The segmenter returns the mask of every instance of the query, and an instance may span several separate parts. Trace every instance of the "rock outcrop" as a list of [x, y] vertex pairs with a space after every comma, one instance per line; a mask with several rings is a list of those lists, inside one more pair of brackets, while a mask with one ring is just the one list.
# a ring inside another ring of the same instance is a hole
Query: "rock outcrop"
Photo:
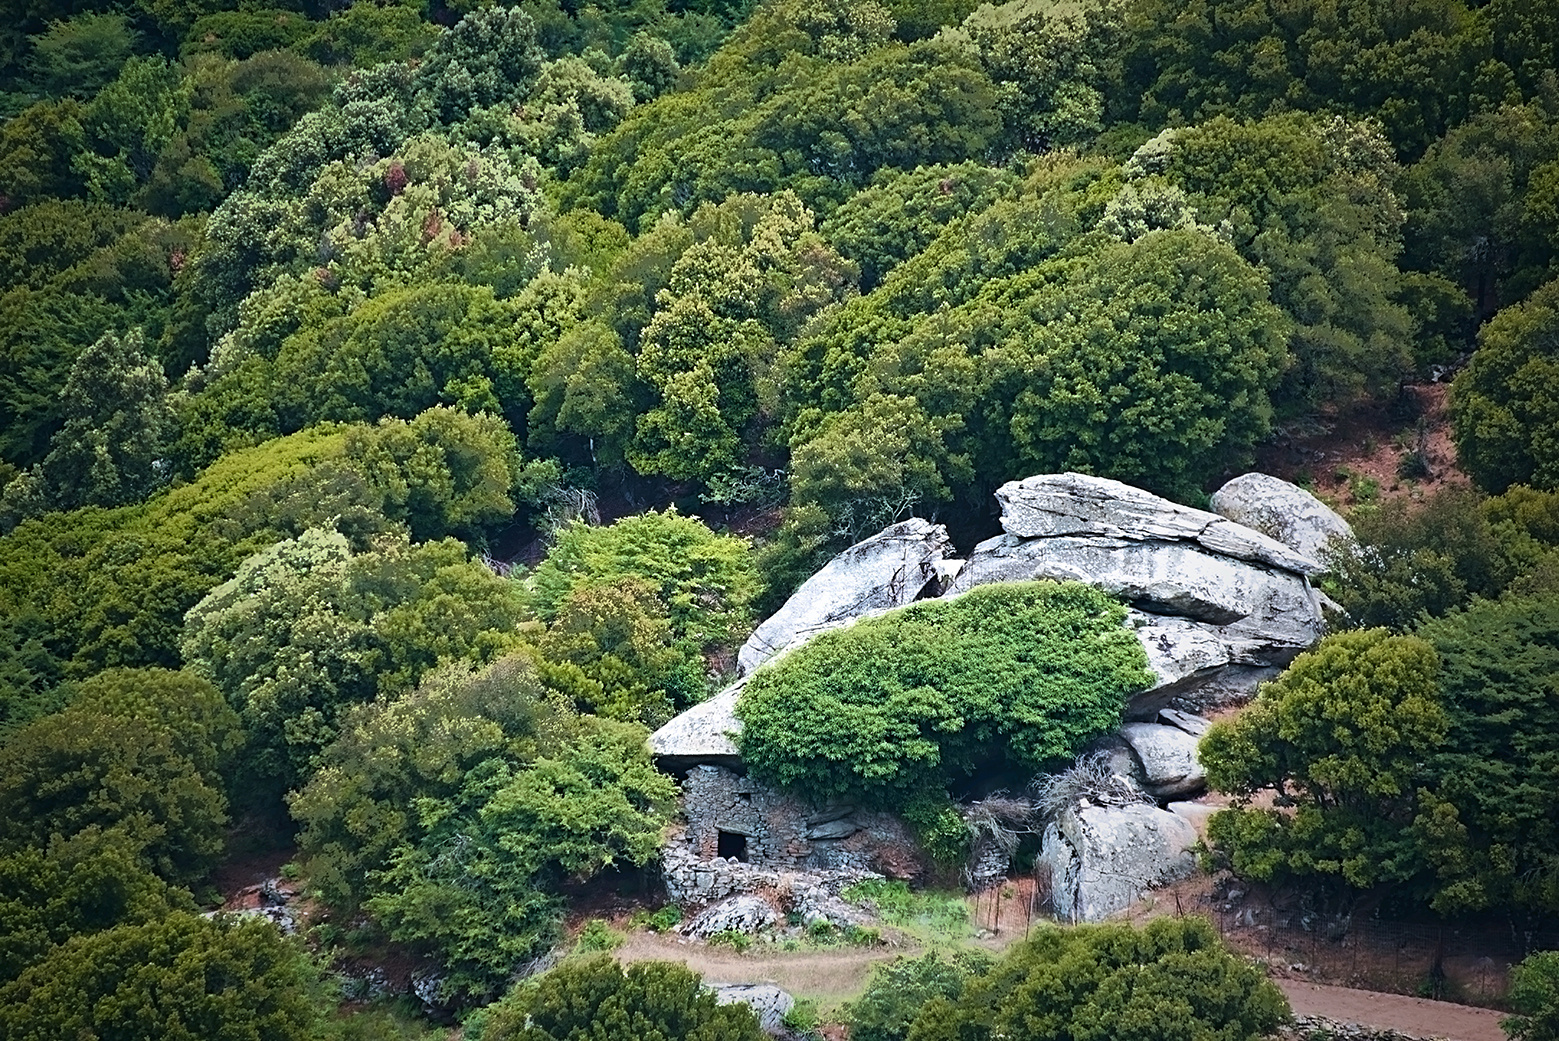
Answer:
[[732, 896], [709, 907], [692, 919], [678, 927], [679, 932], [692, 937], [706, 939], [721, 933], [734, 932], [752, 935], [779, 922], [782, 915], [770, 903], [757, 895], [742, 894]]
[[1178, 727], [1153, 723], [1127, 723], [1121, 729], [1121, 736], [1130, 747], [1141, 768], [1146, 793], [1160, 800], [1191, 795], [1206, 788], [1206, 774], [1197, 758], [1197, 738]]
[[999, 488], [1005, 534], [979, 544], [951, 586], [953, 595], [985, 583], [1045, 579], [1081, 581], [1128, 601], [1135, 609], [1130, 619], [1160, 683], [1134, 700], [1130, 717], [1150, 720], [1174, 698], [1211, 703], [1249, 695], [1257, 685], [1318, 640], [1325, 627], [1320, 601], [1306, 578], [1322, 565], [1269, 537], [1216, 514], [1185, 507], [1116, 481], [1072, 473], [1031, 477]]
[[873, 611], [909, 604], [930, 588], [930, 595], [938, 595], [952, 570], [945, 562], [952, 547], [946, 529], [917, 517], [897, 523], [840, 553], [802, 585], [776, 613], [760, 624], [738, 653], [738, 670], [743, 677], [780, 651], [813, 634]]
[[1211, 498], [1212, 509], [1220, 515], [1272, 538], [1307, 558], [1324, 564], [1333, 541], [1351, 542], [1355, 536], [1346, 521], [1309, 492], [1281, 479], [1263, 473], [1247, 473], [1226, 483]]
[[713, 987], [717, 1004], [725, 1005], [741, 1003], [750, 1006], [757, 1017], [761, 1029], [772, 1036], [781, 1036], [788, 1033], [783, 1020], [796, 1004], [792, 995], [777, 986], [770, 984], [737, 984]]
[[1195, 828], [1183, 818], [1153, 806], [1140, 804], [1120, 807], [1083, 806], [1062, 812], [1044, 833], [1040, 862], [1050, 869], [1053, 907], [1058, 918], [1079, 922], [1099, 921], [1132, 905], [1147, 890], [1190, 876], [1196, 865], [1189, 849], [1197, 839]]

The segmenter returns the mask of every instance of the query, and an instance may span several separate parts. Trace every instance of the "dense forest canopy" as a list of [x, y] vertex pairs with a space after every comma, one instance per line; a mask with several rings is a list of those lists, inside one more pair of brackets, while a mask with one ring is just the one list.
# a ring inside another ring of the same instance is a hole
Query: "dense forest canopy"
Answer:
[[[1206, 742], [1209, 774], [1238, 804], [1216, 820], [1211, 854], [1244, 875], [1398, 896], [1441, 913], [1559, 914], [1559, 824], [1550, 783], [1559, 570], [1559, 268], [1559, 6], [1551, 0], [1009, 0], [600, 0], [126, 0], [25, 0], [0, 34], [0, 880], [0, 1038], [106, 1032], [114, 967], [137, 963], [169, 1003], [124, 1020], [125, 1037], [153, 1036], [172, 1015], [214, 1037], [309, 1037], [322, 1026], [317, 967], [261, 924], [196, 918], [232, 837], [254, 828], [298, 847], [298, 868], [322, 906], [439, 971], [434, 1001], [463, 1011], [500, 999], [516, 971], [555, 945], [569, 887], [652, 860], [676, 790], [650, 763], [644, 735], [721, 684], [744, 635], [831, 553], [912, 513], [952, 522], [960, 538], [992, 533], [991, 490], [1032, 473], [1083, 470], [1196, 504], [1278, 435], [1410, 397], [1406, 384], [1455, 371], [1449, 410], [1465, 482], [1405, 509], [1356, 510], [1359, 544], [1328, 562], [1342, 628]], [[759, 773], [904, 808], [929, 842], [952, 781], [994, 761], [1039, 769], [1076, 752], [1147, 679], [1113, 601], [1064, 586], [991, 592], [828, 639], [753, 682], [748, 742]], [[709, 1006], [689, 979], [589, 963], [493, 1006], [489, 1036], [568, 1037], [577, 990], [601, 1019], [644, 1007], [667, 1036], [741, 1036], [751, 1024]], [[1047, 942], [977, 978], [928, 963], [923, 1038], [1009, 1023], [1008, 997], [1075, 963], [1106, 989], [1123, 970], [1106, 934]], [[842, 693], [818, 677], [951, 631], [996, 671], [1045, 673], [1014, 706], [944, 659], [935, 697], [916, 700], [914, 676], [876, 669]], [[1228, 971], [1200, 934], [1162, 932], [1127, 962], [1181, 958], [1207, 978]], [[905, 739], [873, 760], [841, 740], [838, 719], [869, 717]], [[1013, 628], [1083, 635], [1089, 651], [1025, 658]], [[1270, 1027], [1272, 996], [1238, 973], [1243, 1005], [1229, 1038]], [[237, 979], [218, 1008], [190, 974], [197, 963]], [[1298, 808], [1260, 809], [1246, 798], [1271, 787]]]

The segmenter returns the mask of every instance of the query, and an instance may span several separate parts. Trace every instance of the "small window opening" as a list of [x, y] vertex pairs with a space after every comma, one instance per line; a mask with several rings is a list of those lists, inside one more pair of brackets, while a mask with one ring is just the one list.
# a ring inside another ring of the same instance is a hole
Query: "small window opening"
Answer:
[[750, 804], [752, 800], [752, 794], [748, 792], [737, 792], [737, 801]]
[[717, 834], [717, 855], [723, 859], [734, 858], [741, 862], [748, 861], [747, 846], [747, 836], [737, 833], [719, 830]]

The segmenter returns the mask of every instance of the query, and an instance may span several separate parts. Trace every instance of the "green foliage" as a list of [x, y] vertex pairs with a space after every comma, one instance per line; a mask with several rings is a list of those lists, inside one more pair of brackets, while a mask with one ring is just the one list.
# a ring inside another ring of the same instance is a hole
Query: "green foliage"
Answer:
[[1119, 924], [1043, 930], [1033, 939], [1015, 948], [987, 974], [969, 978], [957, 999], [933, 997], [916, 1016], [905, 1037], [912, 1041], [990, 1041], [995, 1038], [1035, 1041], [1060, 1035], [1186, 1041], [1197, 1038], [1249, 1041], [1268, 1035], [1287, 1017], [1286, 1001], [1264, 973], [1222, 946], [1209, 923], [1196, 917], [1158, 919], [1139, 929]]
[[969, 161], [960, 164], [919, 167], [909, 172], [886, 170], [878, 173], [869, 184], [839, 207], [822, 226], [824, 237], [847, 258], [861, 266], [861, 290], [870, 292], [895, 265], [923, 251], [952, 220], [982, 209], [1016, 185], [1017, 178], [1006, 171]]
[[1409, 3], [1368, 2], [1339, 5], [1315, 4], [1284, 12], [1235, 0], [1212, 0], [1184, 19], [1179, 8], [1162, 0], [1146, 0], [1131, 7], [1123, 66], [1126, 70], [1115, 101], [1120, 118], [1150, 126], [1198, 122], [1224, 113], [1251, 118], [1286, 109], [1379, 116], [1399, 152], [1415, 156], [1473, 109], [1504, 100], [1503, 91], [1492, 98], [1478, 96], [1509, 67], [1489, 61], [1489, 32], [1474, 13], [1456, 0], [1415, 0]]
[[1122, 624], [1125, 610], [1103, 594], [1080, 584], [1035, 583], [982, 586], [952, 601], [921, 603], [887, 618], [869, 620], [822, 636], [753, 675], [738, 703], [743, 758], [755, 775], [820, 800], [855, 797], [898, 808], [919, 792], [935, 791], [983, 766], [1004, 765], [1032, 771], [1073, 756], [1089, 740], [1117, 724], [1127, 696], [1151, 682], [1142, 649]]
[[[1409, 881], [1423, 869], [1421, 852], [1411, 835], [1423, 761], [1443, 745], [1449, 724], [1439, 687], [1440, 661], [1434, 649], [1421, 639], [1371, 630], [1329, 636], [1316, 650], [1299, 656], [1281, 678], [1263, 687], [1253, 705], [1234, 720], [1217, 724], [1203, 739], [1200, 753], [1212, 787], [1237, 796], [1236, 806], [1214, 816], [1208, 835], [1241, 875], [1263, 880], [1301, 875], [1337, 878], [1356, 889]], [[1266, 787], [1297, 806], [1292, 812], [1249, 807], [1244, 801]]]
[[759, 1041], [763, 1035], [751, 1010], [742, 1004], [716, 1005], [713, 993], [702, 988], [700, 977], [680, 965], [655, 962], [636, 963], [623, 969], [605, 955], [565, 963], [533, 981], [527, 981], [486, 1012], [485, 1021], [475, 1041], [572, 1041], [589, 1037], [633, 1036], [644, 1041]]
[[560, 531], [549, 553], [528, 581], [530, 606], [543, 621], [557, 620], [568, 598], [580, 589], [610, 585], [624, 579], [637, 579], [652, 588], [667, 612], [674, 637], [699, 650], [730, 644], [744, 637], [750, 625], [749, 607], [758, 587], [748, 543], [734, 536], [715, 534], [696, 517], [685, 517], [670, 509], [624, 518], [606, 527], [593, 527], [576, 521]]
[[88, 1036], [110, 1041], [131, 1041], [146, 1037], [199, 1038], [222, 1041], [263, 1038], [267, 1041], [304, 1041], [315, 1036], [321, 1017], [310, 996], [311, 971], [305, 958], [267, 922], [218, 917], [215, 921], [181, 913], [143, 924], [126, 924], [63, 943], [13, 981], [0, 985], [0, 1036], [9, 1041], [47, 1041], [63, 1037]]
[[135, 48], [137, 35], [124, 15], [116, 13], [97, 13], [87, 12], [72, 18], [52, 22], [46, 31], [32, 39], [31, 70], [38, 86], [48, 95], [57, 97], [67, 95], [83, 98], [90, 97], [115, 78]]
[[1447, 914], [1492, 907], [1515, 907], [1549, 914], [1559, 906], [1559, 833], [1550, 810], [1558, 797], [1553, 779], [1559, 753], [1553, 704], [1548, 692], [1559, 661], [1559, 600], [1507, 600], [1478, 604], [1422, 627], [1419, 635], [1434, 645], [1442, 662], [1441, 691], [1450, 725], [1445, 746], [1428, 764], [1419, 829], [1426, 856], [1435, 873], [1434, 907]]
[[772, 363], [779, 344], [789, 341], [813, 316], [845, 295], [854, 276], [846, 261], [831, 251], [813, 229], [812, 214], [789, 191], [770, 198], [739, 195], [718, 206], [703, 206], [688, 222], [689, 243], [665, 274], [665, 287], [655, 294], [650, 320], [638, 331], [637, 374], [653, 395], [650, 407], [637, 417], [637, 435], [626, 456], [638, 472], [707, 482], [743, 462], [746, 427], [759, 415], [758, 376]]
[[1454, 283], [1472, 301], [1479, 321], [1491, 317], [1496, 310], [1527, 295], [1551, 275], [1549, 267], [1554, 256], [1555, 163], [1559, 160], [1559, 125], [1544, 105], [1507, 105], [1478, 113], [1431, 146], [1421, 160], [1404, 172], [1403, 192], [1409, 208], [1406, 228], [1407, 262], [1413, 269], [1432, 272]]
[[0, 980], [15, 980], [25, 968], [40, 961], [53, 947], [79, 935], [90, 934], [122, 924], [140, 924], [154, 921], [172, 912], [193, 909], [187, 894], [169, 886], [143, 867], [133, 843], [118, 834], [89, 831], [72, 838], [52, 841], [47, 848], [26, 846], [0, 857], [0, 881], [5, 896], [0, 897]]
[[115, 506], [138, 501], [150, 493], [166, 474], [165, 453], [175, 419], [162, 367], [146, 357], [142, 337], [137, 330], [123, 337], [108, 334], [77, 357], [60, 393], [64, 426], [51, 440], [51, 450], [42, 463], [9, 483], [0, 497], [0, 530], [11, 530], [21, 519], [51, 510], [67, 510], [89, 505]]
[[621, 946], [627, 940], [623, 934], [611, 928], [607, 920], [596, 918], [586, 922], [576, 940], [575, 953], [590, 953], [611, 951]]
[[1218, 227], [1246, 259], [1267, 273], [1273, 300], [1292, 320], [1290, 346], [1293, 362], [1278, 396], [1289, 409], [1313, 408], [1322, 401], [1345, 401], [1364, 392], [1379, 394], [1393, 387], [1413, 369], [1414, 318], [1403, 305], [1404, 283], [1395, 263], [1401, 250], [1404, 206], [1393, 188], [1402, 174], [1378, 123], [1292, 114], [1243, 124], [1224, 118], [1161, 135], [1137, 153], [1126, 170], [1161, 171], [1170, 184], [1183, 190], [1201, 223]]
[[565, 598], [546, 633], [537, 642], [538, 664], [548, 685], [573, 701], [581, 710], [611, 718], [658, 726], [670, 719], [677, 708], [690, 706], [705, 689], [704, 662], [696, 648], [674, 638], [669, 613], [654, 587], [630, 576], [609, 584], [580, 586]]
[[992, 967], [992, 960], [982, 952], [958, 951], [949, 959], [932, 950], [916, 960], [902, 957], [875, 967], [863, 995], [843, 1009], [843, 1017], [850, 1030], [850, 1036], [857, 1041], [904, 1041], [916, 1016], [924, 1005], [934, 997], [956, 1002], [970, 978], [986, 974]]
[[1543, 951], [1529, 955], [1512, 970], [1509, 1000], [1517, 1014], [1501, 1021], [1501, 1026], [1512, 1041], [1550, 1041], [1559, 1036], [1559, 952]]
[[1544, 285], [1527, 300], [1500, 313], [1479, 333], [1479, 348], [1453, 385], [1452, 416], [1459, 459], [1479, 484], [1496, 494], [1517, 483], [1544, 489], [1559, 488], [1559, 445], [1554, 444], [1553, 433], [1559, 426], [1559, 401], [1554, 395], [1556, 356], [1555, 329], [1559, 327], [1559, 280]]
[[351, 705], [412, 689], [423, 674], [443, 660], [487, 661], [513, 643], [521, 606], [516, 588], [469, 558], [464, 546], [452, 539], [420, 545], [386, 537], [365, 553], [354, 553], [346, 537], [328, 529], [310, 529], [296, 539], [281, 542], [243, 561], [234, 577], [213, 590], [187, 613], [182, 651], [191, 668], [211, 679], [237, 709], [251, 738], [248, 767], [256, 784], [289, 788], [308, 777], [313, 759], [335, 736], [342, 712]]
[[[1496, 526], [1489, 518], [1499, 507], [1468, 489], [1444, 489], [1411, 510], [1384, 509], [1354, 517], [1357, 546], [1334, 548], [1325, 588], [1347, 612], [1350, 623], [1362, 627], [1386, 627], [1399, 631], [1407, 630], [1425, 615], [1440, 616], [1476, 596], [1496, 598], [1519, 573], [1516, 544], [1526, 535], [1515, 522]], [[1530, 547], [1525, 555], [1534, 556], [1536, 547]]]
[[959, 161], [982, 156], [998, 141], [1002, 130], [995, 91], [969, 45], [934, 38], [907, 45], [891, 42], [894, 20], [880, 5], [833, 3], [821, 6], [789, 2], [763, 5], [711, 62], [693, 90], [666, 95], [634, 112], [601, 145], [567, 186], [567, 198], [646, 232], [667, 208], [685, 213], [738, 192], [795, 191], [810, 208], [826, 210], [881, 169]]
[[5, 765], [0, 775], [0, 850], [43, 846], [56, 837], [67, 839], [99, 831], [122, 836], [146, 866], [170, 882], [191, 882], [205, 875], [222, 849], [227, 818], [226, 801], [220, 786], [213, 786], [182, 751], [194, 738], [172, 732], [158, 719], [73, 708], [38, 720], [8, 735], [3, 748]]
[[1545, 913], [1559, 906], [1559, 840], [1549, 810], [1556, 795], [1548, 780], [1558, 752], [1546, 689], [1559, 656], [1559, 601], [1510, 598], [1481, 602], [1420, 626], [1417, 636], [1390, 636], [1379, 630], [1331, 637], [1261, 692], [1254, 707], [1235, 721], [1214, 726], [1200, 750], [1212, 784], [1243, 798], [1261, 787], [1273, 787], [1296, 803], [1292, 812], [1237, 806], [1213, 817], [1208, 835], [1238, 873], [1260, 879], [1291, 877], [1340, 882], [1356, 890], [1391, 883], [1445, 915], [1498, 906]]
[[346, 912], [362, 904], [393, 938], [437, 959], [446, 973], [445, 996], [453, 1000], [491, 998], [521, 963], [540, 954], [559, 938], [559, 903], [552, 893], [565, 879], [584, 879], [616, 864], [641, 865], [656, 854], [675, 785], [648, 762], [643, 729], [580, 715], [546, 695], [526, 655], [502, 659], [477, 674], [454, 666], [434, 673], [411, 695], [362, 707], [352, 714], [305, 788], [290, 799], [293, 816], [300, 822], [305, 871], [328, 902]]

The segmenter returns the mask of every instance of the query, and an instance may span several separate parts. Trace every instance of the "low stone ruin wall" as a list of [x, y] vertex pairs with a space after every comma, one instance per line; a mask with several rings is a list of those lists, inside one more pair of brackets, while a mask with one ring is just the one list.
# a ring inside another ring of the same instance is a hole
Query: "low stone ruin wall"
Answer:
[[709, 860], [733, 857], [755, 867], [787, 870], [877, 872], [891, 877], [912, 878], [920, 875], [920, 852], [900, 819], [890, 814], [860, 811], [847, 804], [818, 808], [724, 767], [705, 765], [691, 768], [684, 783], [683, 811], [688, 823], [683, 843], [698, 859]]

